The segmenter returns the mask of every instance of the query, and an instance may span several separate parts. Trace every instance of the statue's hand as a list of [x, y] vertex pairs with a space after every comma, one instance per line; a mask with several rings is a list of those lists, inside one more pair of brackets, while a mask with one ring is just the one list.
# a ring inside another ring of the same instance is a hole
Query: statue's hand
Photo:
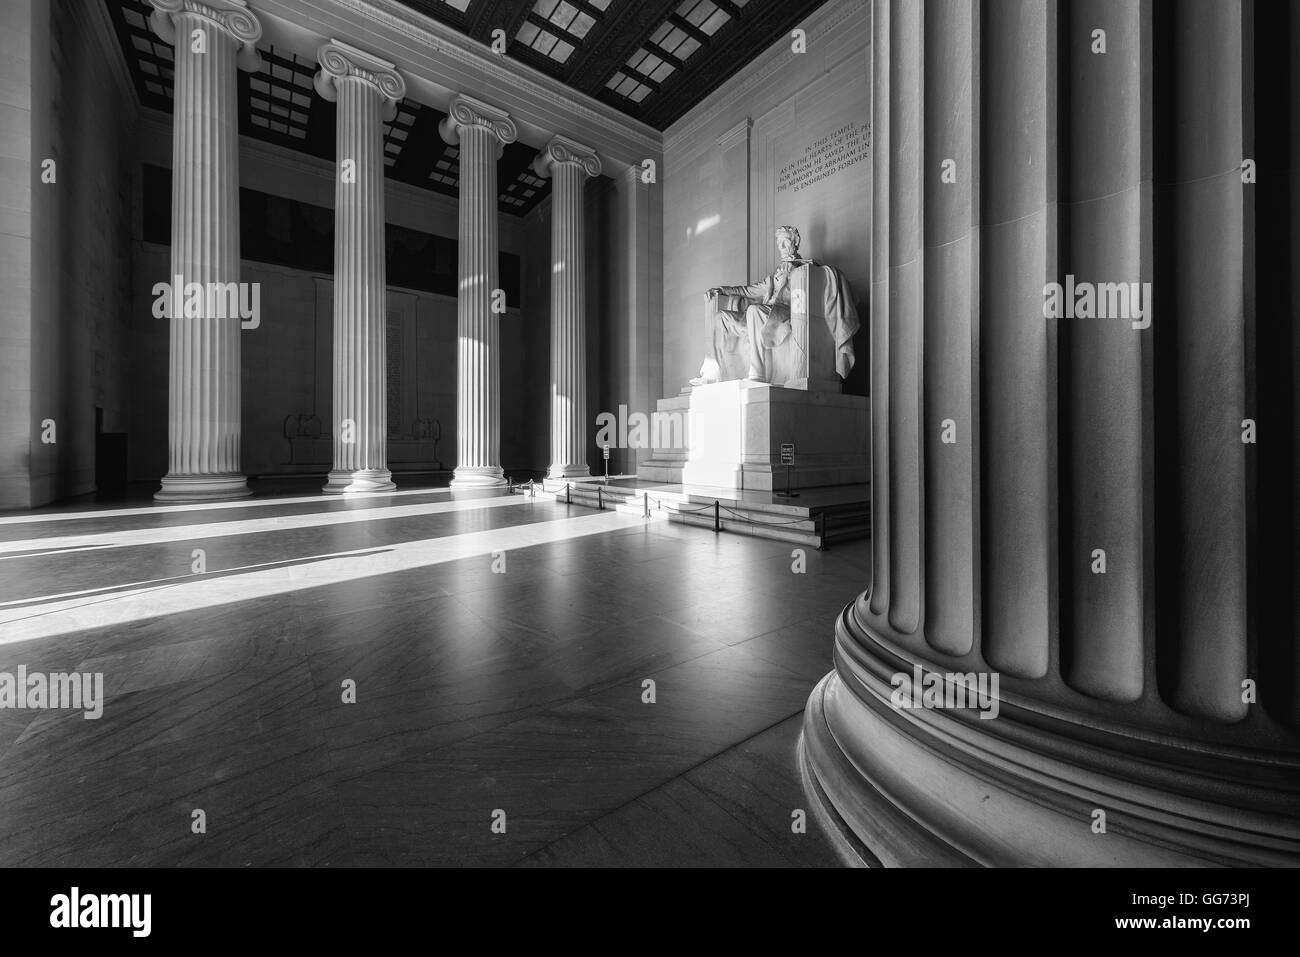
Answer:
[[715, 287], [708, 290], [705, 294], [706, 301], [711, 302], [721, 294], [721, 289]]

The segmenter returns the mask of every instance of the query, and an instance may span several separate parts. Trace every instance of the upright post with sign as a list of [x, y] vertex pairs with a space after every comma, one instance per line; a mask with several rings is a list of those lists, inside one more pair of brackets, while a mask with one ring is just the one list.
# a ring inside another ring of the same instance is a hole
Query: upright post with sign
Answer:
[[603, 456], [605, 468], [605, 473], [604, 480], [607, 485], [609, 481], [609, 471], [610, 447], [607, 443], [603, 448]]
[[781, 464], [787, 467], [787, 475], [786, 490], [783, 492], [775, 492], [776, 496], [789, 498], [798, 497], [798, 493], [794, 493], [790, 491], [791, 485], [791, 473], [794, 463], [795, 447], [793, 443], [783, 443], [781, 446]]

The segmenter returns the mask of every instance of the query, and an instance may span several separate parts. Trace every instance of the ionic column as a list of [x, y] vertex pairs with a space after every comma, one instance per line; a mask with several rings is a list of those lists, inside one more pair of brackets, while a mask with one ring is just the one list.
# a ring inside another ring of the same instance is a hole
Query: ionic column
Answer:
[[324, 492], [384, 492], [395, 487], [386, 464], [386, 291], [384, 173], [381, 123], [392, 119], [405, 92], [405, 82], [392, 64], [336, 40], [321, 46], [316, 56], [322, 68], [315, 77], [315, 88], [325, 100], [337, 102], [336, 134], [338, 171], [336, 176], [333, 377], [334, 462]]
[[451, 487], [482, 487], [506, 484], [500, 462], [499, 318], [492, 308], [493, 293], [499, 281], [497, 162], [505, 144], [516, 140], [516, 126], [504, 111], [461, 94], [453, 99], [439, 129], [445, 142], [460, 145], [457, 432], [458, 460]]
[[[254, 45], [261, 36], [261, 24], [242, 0], [153, 0], [152, 27], [159, 37], [174, 46], [174, 67], [171, 268], [168, 282], [175, 286], [168, 309], [170, 345], [168, 417], [169, 467], [156, 501], [184, 501], [237, 498], [251, 494], [240, 468], [241, 405], [240, 314], [228, 306], [240, 298], [207, 293], [236, 288], [240, 274], [237, 86], [236, 67], [254, 71], [261, 61]], [[202, 291], [199, 313], [175, 307], [187, 290]]]
[[553, 177], [552, 210], [551, 302], [550, 360], [552, 377], [551, 432], [552, 454], [548, 477], [558, 479], [590, 475], [586, 457], [586, 377], [584, 187], [587, 177], [600, 174], [601, 164], [593, 150], [557, 135], [534, 160], [533, 169], [541, 177]]
[[[1046, 5], [1025, 0], [874, 0], [872, 377], [873, 533], [878, 539], [871, 588], [835, 618], [834, 668], [808, 699], [801, 750], [811, 800], [824, 802], [845, 849], [886, 864], [1031, 866], [1274, 865], [1300, 863], [1300, 747], [1294, 630], [1296, 361], [1292, 283], [1296, 226], [1290, 179], [1297, 88], [1288, 71], [1300, 38], [1290, 7], [1212, 0], [1164, 3], [1081, 0]], [[1284, 106], [1250, 96], [1260, 76], [1293, 87]], [[917, 577], [916, 524], [920, 500], [921, 576]]]

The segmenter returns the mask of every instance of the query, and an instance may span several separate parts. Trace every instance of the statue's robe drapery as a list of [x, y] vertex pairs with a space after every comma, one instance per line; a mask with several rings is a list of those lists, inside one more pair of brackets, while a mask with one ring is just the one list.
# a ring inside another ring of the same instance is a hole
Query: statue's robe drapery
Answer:
[[708, 359], [716, 362], [718, 380], [722, 381], [756, 376], [766, 380], [769, 376], [771, 350], [783, 345], [791, 335], [791, 307], [789, 274], [792, 268], [824, 269], [824, 293], [821, 311], [836, 346], [836, 372], [845, 379], [854, 365], [853, 337], [861, 325], [848, 281], [838, 269], [810, 260], [800, 260], [780, 266], [764, 280], [746, 285], [719, 287], [720, 296], [706, 306], [706, 314], [711, 324]]
[[719, 287], [720, 292], [713, 315], [712, 354], [718, 365], [720, 380], [738, 379], [753, 376], [767, 378], [766, 362], [768, 350], [788, 338], [790, 327], [790, 300], [787, 269], [779, 269], [759, 282], [744, 285]]
[[823, 303], [823, 315], [836, 347], [836, 371], [842, 379], [847, 379], [855, 363], [853, 339], [860, 328], [860, 320], [849, 282], [839, 269], [815, 262], [809, 264], [809, 268], [824, 269], [825, 277]]

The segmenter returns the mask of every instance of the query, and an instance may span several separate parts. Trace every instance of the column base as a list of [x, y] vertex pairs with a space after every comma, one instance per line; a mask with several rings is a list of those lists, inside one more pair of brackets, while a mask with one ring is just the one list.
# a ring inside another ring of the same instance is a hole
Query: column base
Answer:
[[457, 467], [454, 472], [450, 487], [454, 489], [465, 488], [486, 488], [503, 487], [507, 485], [503, 470], [499, 465], [489, 467]]
[[386, 469], [366, 469], [362, 470], [331, 470], [328, 476], [328, 481], [321, 491], [331, 494], [379, 493], [393, 491], [396, 487], [391, 478], [391, 472]]
[[591, 477], [590, 468], [585, 464], [574, 463], [576, 464], [552, 464], [548, 470], [547, 479], [587, 478]]
[[[886, 866], [1143, 867], [1154, 866], [1295, 866], [1300, 863], [1300, 819], [1295, 802], [1298, 761], [1275, 752], [1201, 743], [1169, 733], [1125, 726], [1026, 698], [1007, 676], [996, 693], [997, 709], [905, 707], [893, 703], [897, 675], [948, 673], [949, 669], [910, 651], [908, 643], [874, 621], [860, 599], [847, 607], [836, 624], [835, 670], [816, 687], [806, 708], [802, 739], [804, 769], [816, 784], [808, 795]], [[978, 666], [961, 665], [952, 672], [978, 672]]]
[[239, 499], [253, 495], [245, 476], [240, 473], [202, 474], [178, 474], [170, 473], [161, 479], [161, 489], [153, 495], [154, 501], [166, 503], [180, 503]]

